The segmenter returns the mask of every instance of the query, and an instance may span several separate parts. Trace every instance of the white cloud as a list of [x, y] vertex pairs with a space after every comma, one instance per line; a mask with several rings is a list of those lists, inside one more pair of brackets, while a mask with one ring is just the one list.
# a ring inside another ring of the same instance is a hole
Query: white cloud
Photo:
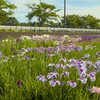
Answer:
[[[29, 10], [26, 5], [26, 4], [31, 3], [39, 3], [39, 0], [8, 0], [12, 3], [14, 3], [17, 7], [18, 8], [14, 10], [14, 15], [20, 22], [24, 22], [29, 20], [24, 16], [26, 15], [28, 15], [26, 14], [30, 11]], [[36, 18], [35, 17], [35, 19], [36, 19]]]
[[[87, 6], [83, 7], [85, 6], [79, 6], [75, 7], [77, 6], [72, 6], [67, 4], [67, 9], [66, 13], [68, 14], [72, 14], [87, 15], [89, 14], [95, 16], [96, 18], [100, 18], [100, 9], [99, 11], [100, 7], [100, 6], [92, 6], [88, 7], [90, 6], [86, 7]], [[15, 4], [17, 7], [16, 11], [15, 9], [15, 14], [14, 14], [16, 18], [18, 18], [19, 21], [27, 21], [27, 17], [26, 19], [25, 16], [29, 11], [29, 10], [25, 4], [32, 3], [39, 3], [39, 0], [9, 0], [10, 2]], [[57, 13], [61, 16], [65, 15], [64, 14], [63, 8], [64, 8], [63, 4], [63, 0], [62, 1], [60, 0], [41, 0], [41, 1], [55, 5], [57, 8], [58, 9], [63, 9]], [[82, 0], [80, 1], [84, 1], [87, 2], [85, 1], [90, 2], [97, 2], [100, 0]], [[33, 19], [36, 20], [36, 18]]]
[[81, 1], [88, 2], [99, 2], [99, 0], [83, 0]]
[[68, 7], [68, 11], [67, 9], [68, 13], [67, 11], [68, 14], [73, 14], [86, 15], [90, 14], [91, 15], [95, 16], [95, 17], [100, 19], [100, 9], [99, 11], [100, 7], [100, 6], [94, 6], [90, 7]]
[[[37, 4], [41, 1], [37, 0], [12, 0], [14, 1], [10, 0], [8, 0], [12, 2], [10, 3], [14, 3], [17, 7], [17, 9], [15, 11], [14, 16], [18, 18], [19, 22], [21, 18], [22, 20], [20, 21], [27, 21], [27, 18], [24, 16], [28, 14], [27, 13], [29, 12], [29, 10], [26, 5], [26, 4], [31, 3], [36, 3]], [[59, 0], [40, 0], [47, 3], [54, 4], [57, 2], [57, 5], [58, 7], [62, 8], [61, 5], [62, 7], [61, 3], [60, 3], [56, 1], [61, 1]], [[37, 19], [35, 18], [34, 18], [35, 20]], [[57, 9], [58, 9], [58, 8], [57, 7]]]

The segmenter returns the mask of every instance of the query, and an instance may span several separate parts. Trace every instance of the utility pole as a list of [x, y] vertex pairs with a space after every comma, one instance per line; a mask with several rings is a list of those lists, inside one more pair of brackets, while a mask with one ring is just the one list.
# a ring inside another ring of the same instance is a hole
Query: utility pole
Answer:
[[66, 0], [64, 0], [64, 28], [66, 28]]

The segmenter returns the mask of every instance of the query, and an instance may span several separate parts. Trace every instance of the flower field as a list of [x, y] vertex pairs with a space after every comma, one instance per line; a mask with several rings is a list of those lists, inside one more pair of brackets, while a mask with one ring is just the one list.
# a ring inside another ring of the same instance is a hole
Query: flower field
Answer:
[[45, 35], [37, 36], [39, 35], [35, 35], [33, 36], [21, 36], [20, 38], [14, 39], [16, 38], [9, 37], [0, 41], [0, 100], [99, 100], [100, 98], [100, 35], [96, 35], [78, 36], [71, 36], [65, 35], [61, 36]]

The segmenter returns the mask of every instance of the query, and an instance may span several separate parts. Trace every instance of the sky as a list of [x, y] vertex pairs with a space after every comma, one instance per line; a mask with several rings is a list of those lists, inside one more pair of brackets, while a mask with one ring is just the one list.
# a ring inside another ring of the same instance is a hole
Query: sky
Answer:
[[[76, 14], [81, 15], [87, 15], [89, 14], [95, 17], [100, 19], [100, 0], [66, 0], [66, 8], [67, 6], [66, 13], [68, 15]], [[30, 3], [34, 3], [39, 4], [39, 0], [7, 0], [11, 3], [14, 3], [17, 7], [18, 8], [14, 10], [14, 15], [12, 15], [16, 17], [18, 21], [23, 22], [28, 22], [28, 18], [25, 17], [25, 15], [27, 15], [30, 10], [30, 9], [27, 8], [26, 4]], [[64, 0], [41, 0], [41, 1], [46, 3], [55, 5], [56, 7], [56, 9], [62, 9], [57, 13], [61, 16], [65, 15], [64, 14]], [[33, 18], [33, 21], [37, 21], [37, 19], [35, 18]]]

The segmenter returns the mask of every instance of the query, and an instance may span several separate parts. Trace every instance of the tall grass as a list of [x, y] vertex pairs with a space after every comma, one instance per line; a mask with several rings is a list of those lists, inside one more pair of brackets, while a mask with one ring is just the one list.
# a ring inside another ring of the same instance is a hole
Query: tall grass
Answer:
[[[0, 60], [0, 100], [99, 100], [100, 96], [100, 94], [92, 93], [90, 93], [89, 88], [90, 86], [90, 88], [94, 86], [100, 87], [100, 72], [96, 72], [96, 79], [93, 83], [89, 78], [87, 78], [87, 82], [86, 84], [82, 84], [79, 80], [77, 80], [79, 77], [76, 67], [69, 68], [67, 67], [66, 69], [60, 68], [57, 69], [55, 66], [51, 66], [47, 67], [46, 66], [51, 63], [56, 64], [60, 63], [64, 65], [66, 65], [70, 62], [67, 61], [71, 58], [76, 59], [76, 60], [81, 59], [85, 61], [90, 60], [93, 64], [100, 59], [100, 55], [96, 55], [96, 52], [100, 52], [100, 48], [99, 43], [99, 39], [94, 39], [91, 41], [87, 41], [79, 42], [77, 41], [73, 43], [78, 46], [82, 46], [82, 50], [72, 50], [69, 52], [61, 51], [57, 51], [55, 50], [49, 53], [48, 53], [47, 49], [38, 51], [37, 49], [36, 51], [36, 47], [40, 49], [41, 46], [45, 48], [52, 47], [56, 47], [58, 44], [55, 45], [55, 41], [60, 41], [55, 39], [47, 40], [48, 41], [42, 40], [35, 40], [31, 38], [32, 39], [21, 39], [17, 40], [13, 38], [9, 38], [0, 42], [0, 53], [1, 51]], [[66, 71], [70, 72], [69, 77], [61, 76], [63, 77], [58, 76], [58, 77], [53, 79], [59, 80], [60, 82], [64, 82], [64, 85], [57, 85], [53, 87], [49, 84], [50, 78], [49, 80], [48, 78], [46, 82], [39, 81], [39, 80], [35, 78], [40, 75], [46, 75], [54, 70], [60, 74], [64, 71]], [[77, 84], [75, 88], [70, 87], [66, 82], [70, 80], [74, 80]], [[69, 39], [67, 39], [63, 42], [59, 44], [62, 44], [66, 45], [70, 44]], [[90, 57], [86, 58], [84, 58], [85, 53], [86, 54], [90, 54]], [[58, 61], [62, 58], [66, 58], [66, 62], [60, 61]], [[92, 70], [91, 68], [88, 70]]]

